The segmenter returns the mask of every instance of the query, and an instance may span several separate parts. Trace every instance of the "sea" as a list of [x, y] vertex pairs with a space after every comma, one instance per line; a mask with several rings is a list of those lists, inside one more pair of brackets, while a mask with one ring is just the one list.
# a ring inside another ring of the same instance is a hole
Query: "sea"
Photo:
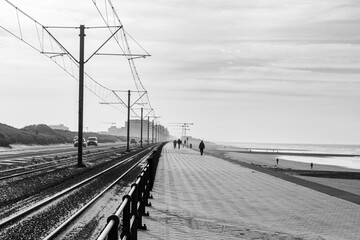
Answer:
[[[229, 142], [216, 142], [216, 144], [221, 145], [231, 146], [245, 150], [250, 150], [256, 152], [278, 152], [282, 154], [278, 156], [278, 158], [291, 161], [319, 164], [336, 166], [341, 167], [355, 169], [360, 169], [360, 145], [340, 144], [301, 144], [269, 143], [251, 143]], [[307, 156], [307, 154], [318, 154], [322, 156]], [[341, 156], [326, 156], [329, 155], [343, 155]], [[287, 152], [290, 155], [286, 155]]]

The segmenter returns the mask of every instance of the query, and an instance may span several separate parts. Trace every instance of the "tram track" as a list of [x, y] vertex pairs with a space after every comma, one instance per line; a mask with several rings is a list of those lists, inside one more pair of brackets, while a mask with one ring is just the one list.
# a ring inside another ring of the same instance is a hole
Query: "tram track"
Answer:
[[[7, 179], [21, 176], [33, 173], [52, 169], [56, 167], [63, 167], [74, 163], [74, 160], [77, 159], [77, 155], [71, 155], [73, 156], [58, 157], [58, 159], [50, 162], [41, 163], [37, 164], [33, 164], [23, 167], [19, 167], [5, 170], [0, 172], [0, 181]], [[96, 149], [95, 151], [86, 153], [84, 155], [84, 161], [88, 162], [98, 158], [114, 155], [121, 152], [125, 152], [125, 147], [114, 148]], [[48, 157], [48, 154], [43, 157]]]
[[94, 203], [104, 196], [104, 194], [108, 192], [112, 188], [130, 172], [142, 162], [148, 158], [152, 153], [152, 151], [151, 151], [143, 157], [138, 161], [124, 173], [112, 182], [102, 191], [92, 199], [83, 207], [80, 209], [73, 215], [66, 220], [59, 226], [53, 231], [44, 238], [43, 240], [50, 240], [60, 236], [61, 234], [65, 235], [64, 233], [68, 227], [70, 229], [69, 225], [74, 225], [77, 220], [79, 216], [89, 209]]
[[[76, 216], [90, 207], [92, 203], [98, 199], [129, 172], [136, 167], [139, 163], [145, 159], [151, 154], [153, 147], [149, 149], [145, 149], [128, 157], [113, 165], [90, 176], [85, 179], [41, 200], [24, 209], [4, 218], [0, 222], [0, 231], [8, 233], [0, 236], [1, 239], [12, 239], [16, 233], [16, 229], [20, 226], [23, 231], [25, 231], [24, 225], [28, 227], [31, 226], [34, 221], [38, 223], [43, 219], [48, 219], [52, 215], [57, 216], [64, 215]], [[59, 226], [58, 222], [64, 222], [59, 219], [55, 220], [58, 226], [48, 237], [44, 236], [47, 239], [52, 239], [53, 236], [58, 235], [60, 231], [64, 231], [62, 225], [67, 226], [76, 218], [72, 217]], [[86, 200], [87, 204], [80, 203], [77, 201], [83, 202], [84, 197]], [[116, 172], [123, 172], [120, 176], [116, 176]], [[78, 213], [74, 213], [75, 209], [79, 209]], [[76, 205], [74, 208], [69, 206], [69, 204], [73, 206]], [[28, 238], [26, 239], [39, 239], [37, 238]], [[44, 232], [43, 228], [40, 232]], [[66, 218], [62, 216], [61, 219]], [[66, 211], [61, 210], [66, 209]]]
[[[59, 148], [45, 150], [37, 149], [31, 149], [25, 150], [21, 152], [15, 151], [10, 154], [0, 154], [0, 175], [13, 172], [25, 168], [29, 168], [43, 164], [71, 157], [77, 157], [77, 148], [69, 147], [57, 149]], [[117, 144], [115, 145], [110, 145], [94, 147], [90, 147], [83, 150], [84, 155], [95, 152], [104, 151], [108, 151], [114, 148], [123, 148], [126, 146]], [[6, 163], [11, 164], [7, 162], [13, 163], [10, 165], [1, 165]]]

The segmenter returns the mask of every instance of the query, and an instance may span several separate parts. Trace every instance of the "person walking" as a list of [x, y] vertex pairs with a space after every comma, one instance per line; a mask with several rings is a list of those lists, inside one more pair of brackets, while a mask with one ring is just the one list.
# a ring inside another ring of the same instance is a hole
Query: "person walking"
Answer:
[[173, 141], [174, 149], [176, 148], [177, 141], [175, 140]]
[[180, 150], [181, 142], [182, 142], [179, 138], [177, 142], [178, 143], [178, 147]]
[[200, 153], [202, 156], [203, 154], [203, 152], [205, 148], [205, 145], [202, 139], [199, 145]]
[[313, 163], [311, 163], [310, 165], [311, 171], [313, 168]]

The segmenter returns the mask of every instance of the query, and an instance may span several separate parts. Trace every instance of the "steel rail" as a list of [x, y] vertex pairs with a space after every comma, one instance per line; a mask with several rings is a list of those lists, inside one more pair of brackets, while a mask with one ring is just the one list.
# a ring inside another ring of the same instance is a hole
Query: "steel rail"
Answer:
[[0, 221], [0, 227], [2, 227], [7, 224], [11, 222], [42, 207], [48, 204], [62, 196], [79, 187], [87, 183], [113, 169], [132, 160], [136, 157], [149, 149], [150, 148], [146, 148], [138, 153], [130, 157], [129, 157], [123, 161], [112, 166], [78, 183], [59, 192], [53, 195], [54, 196], [47, 197], [42, 200], [38, 202], [32, 206], [18, 212], [10, 216], [5, 218]]
[[[60, 162], [49, 162], [40, 164], [30, 165], [32, 166], [23, 167], [23, 169], [30, 168], [34, 168], [34, 169], [18, 173], [12, 174], [6, 176], [0, 177], [0, 181], [3, 180], [28, 174], [48, 169], [51, 169], [55, 167], [59, 167], [68, 165], [69, 163], [73, 163], [72, 160], [76, 157], [70, 157], [62, 159], [61, 158]], [[99, 152], [93, 153], [92, 152], [93, 156], [86, 156], [85, 154], [85, 159], [88, 160], [95, 158], [95, 159], [104, 156], [115, 153], [119, 151], [123, 150], [124, 147], [122, 147], [118, 149], [114, 149], [113, 151], [107, 152]], [[48, 165], [52, 165], [50, 166], [35, 168], [41, 165]], [[20, 170], [20, 168], [16, 168], [10, 170], [14, 170], [12, 171]], [[43, 155], [46, 156], [50, 156], [48, 155]], [[0, 172], [0, 174], [2, 173], [4, 172]]]
[[[116, 224], [114, 219], [110, 219], [107, 224], [105, 228], [103, 229], [101, 233], [98, 237], [97, 240], [106, 240], [108, 236], [109, 233], [115, 224]], [[129, 198], [124, 198], [120, 205], [114, 214], [114, 215], [119, 216], [124, 210], [126, 206], [130, 200]], [[133, 188], [134, 190], [133, 186], [130, 191], [134, 191]], [[129, 193], [128, 195], [130, 195]]]
[[55, 167], [59, 167], [68, 165], [73, 159], [75, 157], [71, 157], [66, 159], [65, 160], [64, 158], [62, 162], [55, 163], [51, 162], [45, 164], [49, 165], [50, 164], [52, 166], [48, 166], [37, 168], [30, 170], [18, 173], [12, 174], [6, 176], [0, 177], [0, 181], [3, 180], [20, 176], [25, 175], [32, 173], [37, 172], [44, 170], [51, 169]]
[[[60, 155], [60, 156], [68, 154], [74, 154], [78, 152], [75, 150], [69, 150], [69, 148], [64, 148], [66, 149], [61, 148], [63, 149], [52, 149], [55, 151], [52, 153], [47, 153], [47, 151], [52, 151], [50, 150], [44, 150], [46, 151], [40, 150], [39, 152], [19, 153], [20, 155], [29, 154], [29, 156], [20, 156], [23, 157], [50, 157], [53, 155]], [[29, 168], [36, 166], [42, 165], [49, 164], [49, 162], [45, 162], [47, 163], [34, 164], [26, 166], [18, 167], [0, 171], [0, 174], [15, 171], [22, 169]], [[110, 149], [115, 146], [101, 146], [103, 147], [98, 147], [97, 150], [108, 150], [110, 147]], [[12, 154], [7, 156], [11, 157], [13, 158], [18, 156]], [[6, 160], [8, 159], [3, 159], [3, 157], [1, 154], [0, 157], [2, 158], [0, 161], [2, 160]], [[123, 146], [119, 147], [121, 148], [125, 147]]]
[[118, 182], [122, 179], [131, 171], [142, 162], [150, 157], [153, 152], [156, 148], [153, 148], [153, 149], [138, 161], [130, 168], [107, 187], [97, 195], [85, 205], [69, 218], [65, 221], [52, 232], [46, 236], [43, 240], [49, 240], [59, 235], [66, 228], [73, 222], [96, 201], [99, 199], [110, 189]]
[[[137, 229], [146, 229], [146, 224], [142, 225], [142, 216], [148, 216], [148, 213], [145, 213], [145, 206], [152, 206], [148, 201], [150, 197], [150, 193], [152, 186], [152, 182], [154, 179], [153, 171], [157, 167], [153, 165], [154, 163], [154, 158], [149, 157], [148, 164], [144, 167], [141, 173], [137, 178], [136, 182], [131, 185], [131, 188], [127, 195], [123, 196], [123, 200], [119, 207], [114, 214], [108, 217], [108, 223], [98, 237], [97, 240], [107, 240], [105, 239], [117, 240], [119, 239], [118, 231], [121, 215], [122, 213], [122, 232], [120, 236], [120, 239], [124, 240], [129, 238], [137, 240]], [[155, 159], [158, 159], [160, 156], [159, 154], [155, 154]], [[162, 147], [160, 146], [160, 152]]]

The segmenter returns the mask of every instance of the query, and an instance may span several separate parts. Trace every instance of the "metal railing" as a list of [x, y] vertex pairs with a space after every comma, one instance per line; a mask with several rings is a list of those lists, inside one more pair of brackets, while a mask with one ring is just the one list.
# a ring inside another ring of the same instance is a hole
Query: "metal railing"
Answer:
[[[164, 144], [160, 144], [162, 145], [147, 159], [147, 163], [136, 180], [131, 186], [131, 188], [127, 195], [124, 196], [121, 204], [115, 213], [107, 218], [107, 224], [101, 233], [97, 240], [118, 240], [120, 231], [121, 229], [120, 239], [125, 240], [137, 240], [137, 229], [146, 229], [146, 225], [142, 223], [142, 216], [148, 216], [149, 212], [145, 212], [145, 207], [151, 205], [148, 200], [151, 198], [150, 192], [153, 186], [157, 166], [161, 151]], [[120, 219], [122, 224], [120, 226]], [[122, 219], [120, 218], [122, 213]]]

